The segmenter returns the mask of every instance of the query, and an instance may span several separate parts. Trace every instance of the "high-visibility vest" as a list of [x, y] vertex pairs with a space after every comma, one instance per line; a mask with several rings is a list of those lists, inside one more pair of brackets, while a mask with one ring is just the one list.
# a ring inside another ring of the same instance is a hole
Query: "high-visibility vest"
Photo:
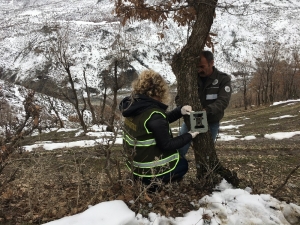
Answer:
[[[136, 175], [142, 177], [154, 177], [163, 175], [170, 172], [174, 170], [179, 160], [179, 154], [176, 149], [167, 151], [162, 151], [157, 147], [156, 142], [152, 133], [147, 129], [146, 124], [151, 117], [154, 113], [158, 113], [166, 118], [166, 115], [164, 111], [158, 108], [153, 108], [147, 110], [139, 115], [134, 117], [126, 117], [124, 123], [123, 145], [128, 158], [126, 162], [127, 167]], [[170, 135], [172, 135], [171, 130], [170, 131]]]

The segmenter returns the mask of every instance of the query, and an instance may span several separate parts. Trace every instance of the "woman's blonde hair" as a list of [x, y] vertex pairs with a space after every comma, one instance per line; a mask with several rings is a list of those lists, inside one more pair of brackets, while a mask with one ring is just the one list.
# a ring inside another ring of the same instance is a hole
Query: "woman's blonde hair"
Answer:
[[146, 95], [152, 98], [159, 98], [161, 102], [165, 103], [163, 104], [168, 104], [170, 99], [169, 87], [167, 83], [163, 77], [158, 73], [152, 70], [143, 70], [136, 80], [133, 81], [132, 86], [133, 90], [133, 94], [141, 94]]

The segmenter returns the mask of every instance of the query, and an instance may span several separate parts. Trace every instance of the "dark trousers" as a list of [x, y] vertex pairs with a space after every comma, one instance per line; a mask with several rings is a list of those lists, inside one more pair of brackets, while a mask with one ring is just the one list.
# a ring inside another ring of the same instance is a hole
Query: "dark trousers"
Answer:
[[[164, 183], [175, 182], [180, 181], [187, 172], [188, 170], [188, 163], [186, 159], [182, 157], [180, 157], [179, 161], [176, 166], [174, 170], [169, 173], [159, 176], [158, 176], [154, 178], [160, 180]], [[153, 181], [153, 178], [143, 177], [142, 178], [138, 176], [134, 175], [135, 180], [139, 180], [142, 181], [143, 184], [148, 185]], [[157, 190], [158, 186], [158, 185], [153, 184], [150, 188], [150, 192], [154, 192]]]

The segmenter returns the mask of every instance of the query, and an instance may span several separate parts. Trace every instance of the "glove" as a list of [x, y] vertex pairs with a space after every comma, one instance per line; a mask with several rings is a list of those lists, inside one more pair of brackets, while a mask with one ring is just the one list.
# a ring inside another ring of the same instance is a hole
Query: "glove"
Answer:
[[182, 107], [181, 110], [181, 114], [184, 115], [190, 115], [191, 110], [192, 112], [192, 107], [188, 105], [186, 105]]
[[188, 134], [189, 132], [192, 136], [192, 138], [195, 138], [199, 133], [200, 132], [195, 132], [189, 131]]

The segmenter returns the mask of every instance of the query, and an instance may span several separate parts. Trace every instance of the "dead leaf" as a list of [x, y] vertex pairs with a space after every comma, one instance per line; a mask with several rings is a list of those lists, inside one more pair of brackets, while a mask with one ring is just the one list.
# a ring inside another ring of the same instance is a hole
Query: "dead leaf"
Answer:
[[146, 201], [151, 202], [152, 202], [152, 200], [146, 192], [145, 191], [145, 195], [144, 196]]

